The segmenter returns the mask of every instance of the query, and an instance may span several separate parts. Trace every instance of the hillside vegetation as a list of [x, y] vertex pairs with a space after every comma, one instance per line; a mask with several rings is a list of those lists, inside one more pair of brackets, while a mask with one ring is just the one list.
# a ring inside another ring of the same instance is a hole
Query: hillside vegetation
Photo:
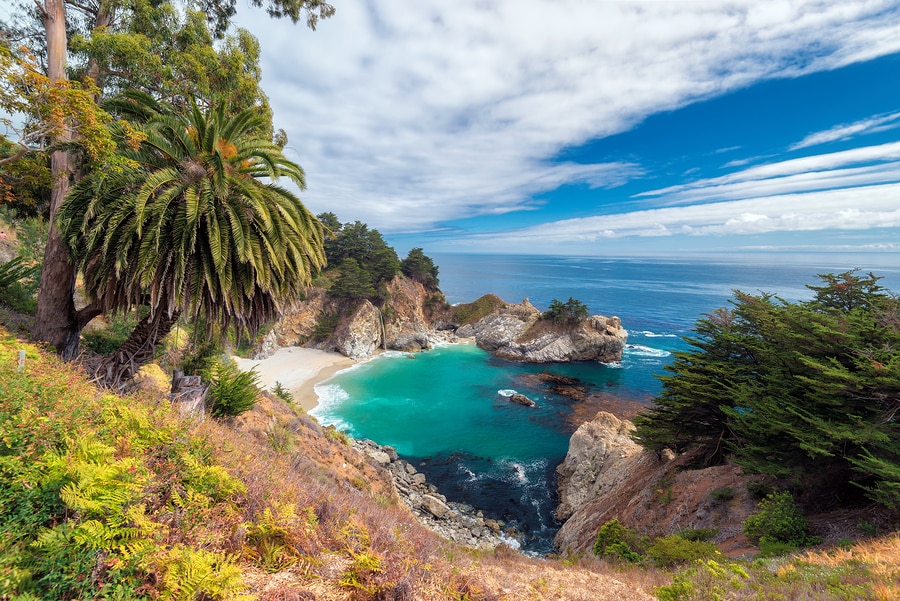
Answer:
[[[148, 395], [120, 397], [96, 390], [76, 369], [0, 331], [0, 539], [0, 599], [378, 599], [649, 599], [642, 588], [665, 583], [667, 578], [635, 573], [633, 578], [614, 579], [615, 569], [596, 559], [578, 566], [528, 559], [509, 550], [475, 552], [447, 542], [418, 524], [393, 494], [388, 480], [348, 445], [341, 434], [320, 428], [313, 420], [275, 399], [262, 398], [253, 410], [230, 420], [183, 421], [165, 399]], [[23, 369], [18, 371], [18, 350], [27, 352]]]
[[671, 373], [662, 378], [663, 389], [649, 412], [635, 419], [638, 440], [656, 451], [667, 447], [695, 453], [705, 465], [717, 465], [729, 457], [750, 473], [765, 474], [777, 480], [780, 487], [791, 490], [810, 508], [821, 509], [860, 504], [868, 500], [891, 509], [900, 508], [900, 430], [896, 421], [900, 405], [900, 308], [897, 297], [880, 287], [877, 276], [850, 271], [837, 275], [820, 275], [821, 285], [808, 285], [814, 295], [810, 301], [791, 303], [768, 294], [753, 295], [736, 292], [733, 308], [717, 310], [698, 322], [690, 351], [676, 353], [674, 362], [665, 369]]

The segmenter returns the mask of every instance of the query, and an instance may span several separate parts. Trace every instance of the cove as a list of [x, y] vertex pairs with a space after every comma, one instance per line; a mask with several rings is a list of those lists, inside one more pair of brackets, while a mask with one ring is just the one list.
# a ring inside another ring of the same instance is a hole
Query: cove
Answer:
[[[473, 344], [452, 344], [413, 355], [389, 351], [345, 371], [315, 388], [321, 402], [312, 412], [322, 423], [332, 424], [356, 438], [366, 438], [395, 447], [400, 455], [419, 469], [450, 500], [467, 503], [481, 509], [486, 517], [501, 520], [521, 533], [520, 542], [525, 550], [537, 553], [552, 552], [552, 539], [560, 524], [552, 516], [557, 503], [555, 468], [565, 457], [569, 439], [577, 424], [571, 418], [579, 402], [552, 392], [536, 374], [549, 374], [579, 379], [583, 389], [594, 398], [604, 391], [614, 391], [617, 396], [627, 393], [627, 368], [619, 364], [521, 364], [498, 359]], [[512, 392], [522, 392], [538, 404], [529, 408], [509, 401]], [[667, 356], [668, 352], [643, 348], [649, 358]], [[631, 353], [643, 352], [632, 345]]]

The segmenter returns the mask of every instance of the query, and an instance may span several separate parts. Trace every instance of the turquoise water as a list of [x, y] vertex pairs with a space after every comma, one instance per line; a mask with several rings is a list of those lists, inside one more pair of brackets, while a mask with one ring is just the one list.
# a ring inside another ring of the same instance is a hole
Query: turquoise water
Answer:
[[[791, 301], [810, 297], [805, 283], [816, 283], [815, 275], [861, 267], [884, 276], [883, 286], [900, 291], [900, 270], [892, 257], [881, 257], [881, 263], [870, 265], [859, 258], [807, 257], [803, 261], [730, 259], [719, 261], [579, 258], [573, 257], [485, 257], [446, 256], [434, 258], [440, 268], [441, 287], [450, 302], [470, 301], [490, 291], [513, 303], [527, 297], [541, 310], [553, 299], [576, 298], [587, 304], [593, 314], [618, 315], [630, 336], [621, 363], [610, 365], [595, 363], [528, 365], [502, 361], [470, 344], [450, 345], [414, 355], [387, 353], [343, 372], [316, 388], [321, 403], [313, 412], [323, 423], [334, 424], [359, 438], [368, 438], [395, 448], [429, 477], [449, 499], [469, 503], [523, 531], [522, 546], [536, 552], [552, 551], [552, 538], [559, 526], [552, 514], [555, 504], [555, 468], [564, 458], [573, 427], [574, 400], [557, 396], [528, 375], [545, 372], [581, 379], [590, 398], [615, 399], [646, 405], [661, 387], [657, 378], [676, 350], [689, 348], [682, 338], [702, 314], [727, 304], [733, 290], [774, 292]], [[533, 409], [508, 402], [510, 391], [522, 392], [538, 403]]]

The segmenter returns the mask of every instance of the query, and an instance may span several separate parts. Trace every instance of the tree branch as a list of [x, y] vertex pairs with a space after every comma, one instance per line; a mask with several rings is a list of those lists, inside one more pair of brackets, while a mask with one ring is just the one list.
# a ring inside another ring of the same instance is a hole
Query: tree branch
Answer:
[[30, 150], [25, 146], [19, 143], [19, 148], [16, 153], [6, 158], [0, 159], [0, 166], [11, 163], [16, 161], [26, 154]]

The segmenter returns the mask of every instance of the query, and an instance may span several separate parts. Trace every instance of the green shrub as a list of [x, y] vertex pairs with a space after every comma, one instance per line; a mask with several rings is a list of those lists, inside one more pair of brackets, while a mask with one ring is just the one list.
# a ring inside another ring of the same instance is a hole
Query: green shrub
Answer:
[[550, 320], [558, 323], [575, 324], [581, 321], [589, 316], [589, 309], [585, 304], [578, 300], [571, 297], [565, 303], [554, 298], [551, 302], [547, 311], [542, 314], [542, 318]]
[[294, 400], [293, 394], [285, 387], [278, 381], [276, 381], [272, 388], [272, 393], [276, 395], [280, 399], [288, 403], [292, 403]]
[[504, 301], [494, 294], [489, 294], [481, 297], [470, 303], [459, 304], [454, 309], [452, 318], [453, 322], [461, 326], [478, 322], [481, 319], [505, 306]]
[[320, 341], [325, 340], [331, 336], [337, 328], [339, 321], [339, 314], [335, 312], [323, 312], [317, 319], [312, 335], [313, 340]]
[[861, 533], [868, 537], [872, 537], [876, 536], [877, 532], [877, 527], [870, 522], [863, 520], [865, 521], [860, 521], [857, 525], [857, 527]]
[[222, 352], [222, 348], [220, 340], [217, 336], [211, 336], [202, 342], [192, 345], [181, 360], [181, 368], [185, 375], [199, 375], [203, 379], [208, 381], [211, 380], [220, 361], [219, 358]]
[[770, 494], [758, 504], [756, 512], [748, 517], [743, 523], [745, 535], [754, 543], [771, 545], [775, 543], [785, 543], [797, 547], [817, 544], [818, 540], [810, 535], [808, 522], [790, 493], [783, 491]]
[[639, 551], [643, 546], [643, 542], [637, 532], [622, 525], [616, 518], [603, 524], [599, 530], [593, 549], [594, 554], [602, 557], [625, 560], [632, 563], [640, 562], [643, 558]]
[[736, 496], [736, 492], [733, 488], [729, 486], [725, 486], [714, 489], [710, 492], [710, 497], [714, 500], [720, 502], [726, 502], [732, 499]]
[[692, 563], [701, 560], [720, 559], [721, 554], [715, 544], [710, 542], [693, 541], [687, 540], [674, 534], [656, 539], [648, 549], [647, 554], [654, 564], [660, 567], [669, 567], [681, 564]]
[[677, 531], [673, 534], [689, 541], [708, 541], [715, 537], [719, 533], [719, 529], [715, 528], [698, 528], [694, 529], [685, 529]]
[[117, 350], [128, 338], [137, 324], [134, 314], [130, 312], [126, 314], [110, 316], [107, 320], [107, 327], [82, 334], [82, 340], [85, 347], [100, 355], [107, 355]]
[[746, 485], [746, 490], [751, 497], [757, 500], [765, 498], [766, 496], [776, 491], [774, 489], [770, 484], [758, 482], [748, 482]]
[[255, 405], [258, 392], [259, 376], [254, 369], [244, 372], [238, 369], [233, 361], [218, 364], [212, 380], [210, 395], [214, 402], [210, 413], [215, 417], [227, 417], [236, 416], [250, 409]]

